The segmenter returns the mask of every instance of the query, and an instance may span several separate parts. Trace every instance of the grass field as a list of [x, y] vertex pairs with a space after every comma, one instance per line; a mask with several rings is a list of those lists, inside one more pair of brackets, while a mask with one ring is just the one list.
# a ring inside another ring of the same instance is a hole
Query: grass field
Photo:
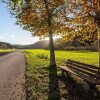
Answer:
[[[26, 82], [28, 90], [28, 96], [29, 100], [55, 100], [55, 97], [58, 97], [59, 93], [61, 97], [61, 100], [65, 100], [68, 99], [68, 100], [76, 98], [75, 100], [85, 100], [87, 97], [88, 96], [83, 93], [82, 94], [82, 89], [78, 86], [73, 85], [73, 81], [72, 83], [63, 84], [65, 83], [60, 79], [57, 78], [59, 77], [53, 78], [55, 77], [50, 78], [50, 71], [48, 66], [49, 64], [49, 59], [50, 59], [49, 55], [49, 51], [47, 50], [24, 50], [24, 52], [26, 60], [27, 65], [26, 74], [27, 80]], [[98, 66], [98, 53], [96, 52], [89, 52], [83, 51], [85, 52], [73, 51], [55, 51], [56, 57], [57, 66], [58, 65], [62, 65], [66, 64], [64, 62], [68, 59], [76, 60], [82, 62], [95, 65], [96, 66]], [[50, 81], [52, 78], [54, 83], [52, 83]], [[53, 84], [56, 84], [56, 89], [54, 89], [55, 85]], [[58, 71], [57, 72], [60, 76], [60, 72]], [[58, 88], [60, 92], [57, 92]], [[51, 90], [52, 92], [49, 91]], [[75, 86], [75, 90], [74, 88]], [[67, 98], [66, 96], [67, 94]]]
[[12, 52], [16, 50], [14, 49], [0, 49], [0, 57], [7, 54]]
[[[89, 64], [93, 65], [98, 66], [98, 58], [99, 60], [98, 56], [98, 52], [94, 52], [82, 51], [55, 51], [56, 59], [57, 64], [60, 65], [65, 64], [63, 63], [69, 59], [75, 60], [78, 61]], [[43, 56], [47, 57], [48, 61], [50, 57], [49, 56], [49, 51], [47, 50], [26, 50], [26, 52], [32, 53], [30, 54], [36, 56], [40, 55], [42, 57]]]
[[0, 52], [10, 52], [15, 51], [15, 49], [0, 49]]

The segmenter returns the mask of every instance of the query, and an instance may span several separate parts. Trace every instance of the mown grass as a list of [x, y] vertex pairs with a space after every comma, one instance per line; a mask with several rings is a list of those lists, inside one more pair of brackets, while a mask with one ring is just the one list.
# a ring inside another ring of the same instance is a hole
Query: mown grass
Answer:
[[[25, 58], [26, 58], [27, 68], [26, 68], [26, 77], [27, 77], [27, 81], [26, 80], [27, 88], [28, 90], [28, 98], [29, 100], [56, 100], [56, 99], [54, 99], [58, 94], [57, 92], [55, 92], [55, 89], [53, 89], [54, 88], [54, 84], [50, 83], [50, 71], [48, 66], [49, 66], [49, 59], [51, 58], [49, 57], [49, 51], [48, 50], [24, 50]], [[72, 59], [72, 60], [76, 60], [82, 62], [98, 66], [98, 53], [97, 52], [87, 52], [87, 51], [55, 51], [57, 65], [64, 65], [66, 60], [67, 61], [67, 59]], [[68, 99], [68, 98], [70, 99], [75, 97], [78, 100], [85, 100], [81, 98], [85, 97], [85, 96], [82, 97], [82, 96], [77, 95], [73, 96], [73, 93], [71, 93], [76, 91], [76, 94], [79, 92], [80, 95], [82, 95], [82, 90], [81, 91], [78, 90], [78, 88], [75, 89], [75, 90], [73, 90], [74, 87], [69, 82], [68, 85], [67, 89], [65, 89], [65, 86], [64, 83], [61, 80], [58, 80], [59, 86], [60, 87], [60, 95], [61, 95], [61, 100], [67, 100], [65, 99], [65, 95], [67, 95], [67, 97], [66, 97]], [[51, 88], [52, 88], [53, 92], [52, 93], [49, 93]], [[69, 95], [68, 92], [72, 94]], [[60, 72], [57, 72], [60, 75]], [[53, 79], [57, 81], [56, 79], [58, 78]], [[49, 85], [52, 84], [52, 87]], [[68, 89], [68, 88], [72, 88], [72, 90], [71, 89]], [[48, 99], [48, 97], [51, 97]], [[71, 92], [68, 91], [70, 90]], [[71, 85], [71, 87], [69, 87]]]

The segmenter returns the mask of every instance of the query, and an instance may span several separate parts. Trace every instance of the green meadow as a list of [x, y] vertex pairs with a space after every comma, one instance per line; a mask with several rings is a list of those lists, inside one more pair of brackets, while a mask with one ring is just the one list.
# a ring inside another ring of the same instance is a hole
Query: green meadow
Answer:
[[15, 51], [15, 49], [0, 49], [0, 52], [10, 52]]
[[[27, 91], [29, 100], [48, 100], [48, 97], [50, 97], [49, 100], [54, 100], [55, 96], [59, 95], [58, 94], [58, 92], [55, 92], [55, 91], [51, 93], [49, 93], [49, 90], [52, 89], [53, 91], [53, 83], [50, 88], [50, 84], [49, 69], [49, 59], [50, 59], [49, 55], [49, 51], [47, 50], [41, 50], [35, 49], [33, 50], [23, 50], [26, 60], [27, 67], [26, 70], [26, 74], [27, 80], [26, 82], [28, 91], [27, 89]], [[58, 65], [65, 65], [65, 62], [69, 59], [70, 59], [93, 65], [98, 66], [98, 52], [79, 51], [55, 51], [56, 59], [57, 66]], [[66, 94], [69, 93], [70, 93], [65, 87], [63, 89], [61, 88], [63, 84], [63, 83], [59, 78], [59, 82], [60, 92], [61, 100], [66, 100], [66, 97], [63, 96], [66, 95], [70, 97], [67, 97], [68, 100], [72, 99], [71, 98], [70, 94]], [[71, 95], [76, 98], [78, 98], [78, 99], [76, 100], [84, 100], [82, 99], [86, 100], [89, 95], [88, 96], [84, 94], [84, 97], [80, 96], [78, 96], [82, 94], [82, 89], [81, 89], [76, 86], [77, 88], [74, 90], [73, 89], [72, 87], [72, 89], [73, 91], [70, 91], [72, 92], [74, 91], [74, 94], [76, 90], [76, 94], [78, 95], [72, 95], [73, 93], [71, 93]], [[60, 71], [57, 71], [59, 77], [60, 74]], [[79, 98], [77, 97], [81, 97]]]
[[[98, 61], [99, 57], [98, 54], [99, 56], [98, 52], [94, 52], [84, 51], [55, 51], [55, 53], [57, 65], [61, 65], [65, 63], [68, 59], [79, 61], [84, 63], [93, 65], [98, 66]], [[35, 49], [33, 50], [23, 50], [27, 53], [28, 53], [33, 56], [39, 56], [40, 54], [41, 58], [43, 56], [47, 57], [48, 61], [50, 57], [49, 56], [49, 51], [47, 50], [43, 50], [39, 49], [41, 50]]]

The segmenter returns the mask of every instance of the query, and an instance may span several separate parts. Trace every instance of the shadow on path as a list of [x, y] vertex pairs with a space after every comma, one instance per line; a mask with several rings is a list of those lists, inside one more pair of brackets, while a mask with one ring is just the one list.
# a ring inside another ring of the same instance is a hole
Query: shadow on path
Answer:
[[3, 56], [10, 53], [12, 52], [0, 52], [0, 56]]
[[56, 67], [52, 67], [50, 68], [49, 66], [49, 95], [48, 100], [61, 100], [60, 96], [60, 92], [59, 87], [57, 73], [57, 68]]

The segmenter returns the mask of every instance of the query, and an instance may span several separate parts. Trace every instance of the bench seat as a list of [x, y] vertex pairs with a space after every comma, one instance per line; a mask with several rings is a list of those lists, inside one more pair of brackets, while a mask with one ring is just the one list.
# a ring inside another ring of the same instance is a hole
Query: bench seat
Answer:
[[89, 83], [96, 85], [100, 85], [100, 78], [99, 67], [98, 67], [91, 65], [86, 64], [79, 62], [71, 60], [69, 60], [66, 62], [66, 66], [60, 66], [58, 67], [62, 69], [62, 70], [74, 75], [75, 75], [83, 79], [83, 80], [88, 82]]

